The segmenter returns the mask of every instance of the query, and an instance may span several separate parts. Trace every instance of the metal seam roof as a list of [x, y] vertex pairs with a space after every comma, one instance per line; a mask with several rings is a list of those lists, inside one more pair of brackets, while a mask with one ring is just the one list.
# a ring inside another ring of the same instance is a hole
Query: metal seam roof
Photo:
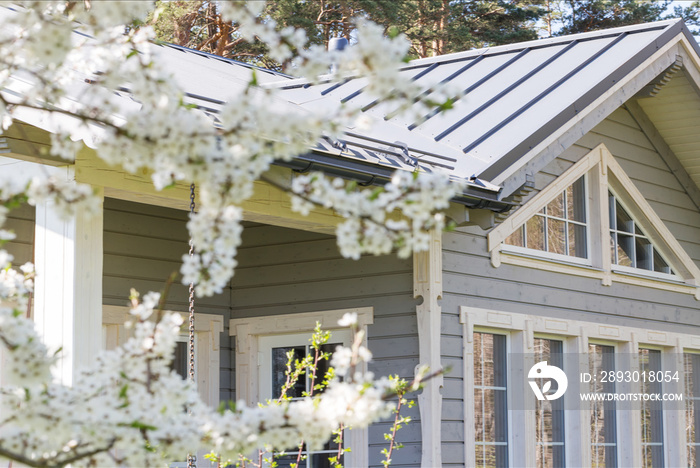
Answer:
[[[444, 156], [454, 160], [453, 175], [464, 178], [475, 175], [482, 180], [491, 181], [516, 164], [524, 165], [523, 155], [563, 126], [667, 43], [682, 33], [692, 37], [681, 20], [659, 22], [470, 51], [414, 61], [402, 68], [403, 72], [430, 91], [438, 83], [455, 83], [465, 92], [448, 113], [437, 108], [417, 120], [395, 115], [392, 108], [363, 92], [364, 84], [362, 78], [347, 78], [341, 82], [309, 85], [301, 80], [280, 84], [280, 94], [289, 100], [311, 110], [339, 103], [356, 106], [372, 118], [374, 125], [368, 130], [356, 133], [368, 140], [405, 141], [410, 151]], [[700, 48], [691, 40], [696, 52], [700, 54]]]

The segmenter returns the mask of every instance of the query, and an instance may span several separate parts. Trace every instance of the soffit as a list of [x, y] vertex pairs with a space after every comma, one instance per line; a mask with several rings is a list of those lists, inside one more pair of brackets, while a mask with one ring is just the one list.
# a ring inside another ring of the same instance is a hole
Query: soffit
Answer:
[[695, 184], [700, 188], [700, 95], [696, 86], [686, 73], [677, 73], [668, 83], [663, 86], [655, 96], [651, 97], [638, 99], [639, 104], [664, 140], [683, 166]]

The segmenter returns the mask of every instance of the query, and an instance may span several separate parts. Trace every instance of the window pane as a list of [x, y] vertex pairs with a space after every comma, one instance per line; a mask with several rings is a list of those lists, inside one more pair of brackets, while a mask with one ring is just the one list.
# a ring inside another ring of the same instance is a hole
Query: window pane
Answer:
[[475, 453], [477, 467], [502, 467], [508, 465], [507, 448], [508, 442], [507, 376], [506, 336], [475, 332], [474, 337], [474, 360], [475, 382], [481, 382], [481, 385], [475, 384], [474, 395]]
[[618, 242], [617, 247], [617, 264], [625, 266], [633, 267], [634, 266], [632, 258], [635, 258], [634, 251], [634, 238], [631, 236], [618, 233], [617, 238]]
[[623, 232], [634, 233], [634, 223], [632, 219], [620, 204], [620, 203], [616, 201], [615, 209], [616, 211], [616, 229]]
[[509, 236], [505, 239], [505, 244], [523, 247], [525, 246], [524, 241], [523, 231], [523, 227], [520, 227]]
[[568, 225], [569, 247], [568, 255], [575, 256], [581, 258], [587, 258], [587, 250], [586, 229], [586, 225], [581, 225], [569, 223]]
[[547, 226], [548, 230], [547, 235], [548, 251], [556, 254], [566, 255], [566, 223], [563, 221], [552, 219], [547, 219]]
[[545, 251], [545, 226], [544, 217], [536, 215], [526, 222], [526, 233], [527, 247], [533, 249]]
[[[658, 401], [648, 401], [644, 400], [642, 403], [641, 417], [642, 421], [642, 449], [643, 465], [656, 468], [660, 468], [664, 466], [663, 448], [663, 427], [662, 404]], [[661, 360], [661, 353], [659, 350], [639, 349], [640, 372], [662, 371]], [[662, 386], [660, 382], [650, 382], [646, 379], [642, 379], [641, 386], [642, 393], [653, 394], [657, 394], [662, 392]]]
[[654, 271], [658, 272], [667, 273], [671, 274], [671, 270], [668, 264], [664, 260], [661, 256], [656, 249], [653, 249], [653, 257]]
[[[554, 467], [565, 467], [564, 456], [564, 418], [563, 399], [536, 401], [536, 424], [537, 468]], [[551, 365], [563, 368], [563, 341], [537, 338], [534, 340], [535, 362], [547, 361]], [[557, 383], [552, 381], [552, 387], [548, 393], [557, 392]]]
[[566, 190], [567, 210], [567, 219], [583, 223], [586, 223], [585, 184], [585, 177], [582, 177]]
[[[277, 399], [281, 396], [281, 391], [287, 380], [286, 372], [288, 359], [287, 352], [293, 352], [292, 369], [295, 361], [304, 359], [306, 353], [306, 349], [304, 345], [299, 347], [281, 347], [272, 349], [272, 393], [273, 399]], [[286, 392], [286, 396], [292, 398], [301, 398], [306, 390], [305, 376], [303, 374], [292, 387]]]
[[[591, 405], [591, 449], [592, 465], [611, 468], [617, 466], [616, 455], [616, 418], [614, 401], [594, 401]], [[614, 371], [614, 347], [594, 344], [589, 344], [589, 372], [593, 375], [599, 375], [603, 371]], [[615, 393], [615, 385], [611, 382], [601, 382], [594, 380], [591, 384], [591, 393]]]
[[564, 208], [564, 193], [561, 193], [553, 200], [547, 205], [547, 210], [546, 212], [548, 216], [563, 218], [565, 217]]
[[635, 247], [636, 263], [636, 267], [649, 270], [652, 270], [652, 259], [653, 249], [651, 244], [648, 239], [641, 237], [635, 237]]
[[183, 379], [188, 378], [188, 347], [186, 342], [176, 342], [173, 360], [171, 363], [171, 369], [176, 371]]

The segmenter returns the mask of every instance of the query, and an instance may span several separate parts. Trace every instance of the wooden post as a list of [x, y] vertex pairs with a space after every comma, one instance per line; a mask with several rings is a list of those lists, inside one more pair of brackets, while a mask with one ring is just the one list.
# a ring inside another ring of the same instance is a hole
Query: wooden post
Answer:
[[[103, 237], [103, 219], [102, 212], [86, 220], [81, 216], [66, 220], [59, 218], [53, 203], [39, 203], [36, 208], [35, 243], [35, 263], [36, 271], [34, 317], [38, 329], [50, 349], [62, 348], [60, 361], [54, 375], [57, 380], [68, 385], [72, 383], [76, 369], [87, 365], [101, 348]], [[46, 168], [73, 181], [73, 168]]]
[[[417, 315], [419, 346], [419, 361], [421, 365], [429, 365], [431, 372], [442, 368], [440, 351], [441, 331], [441, 308], [438, 303], [442, 296], [442, 233], [433, 231], [431, 235], [430, 247], [428, 251], [414, 254], [414, 298], [422, 297], [423, 301], [416, 309]], [[427, 381], [418, 399], [421, 421], [422, 443], [422, 453], [421, 466], [441, 466], [441, 421], [443, 377], [440, 376]]]

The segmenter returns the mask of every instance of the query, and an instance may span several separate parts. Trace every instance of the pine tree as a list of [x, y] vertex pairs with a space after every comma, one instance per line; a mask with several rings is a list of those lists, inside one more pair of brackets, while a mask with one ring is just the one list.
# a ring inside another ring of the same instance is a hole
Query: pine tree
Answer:
[[565, 5], [568, 12], [564, 16], [564, 26], [558, 34], [570, 34], [655, 21], [673, 18], [684, 18], [690, 26], [700, 26], [700, 2], [695, 1], [686, 6], [680, 5], [675, 5], [672, 13], [665, 13], [671, 4], [670, 0], [645, 1], [641, 0], [565, 0]]

